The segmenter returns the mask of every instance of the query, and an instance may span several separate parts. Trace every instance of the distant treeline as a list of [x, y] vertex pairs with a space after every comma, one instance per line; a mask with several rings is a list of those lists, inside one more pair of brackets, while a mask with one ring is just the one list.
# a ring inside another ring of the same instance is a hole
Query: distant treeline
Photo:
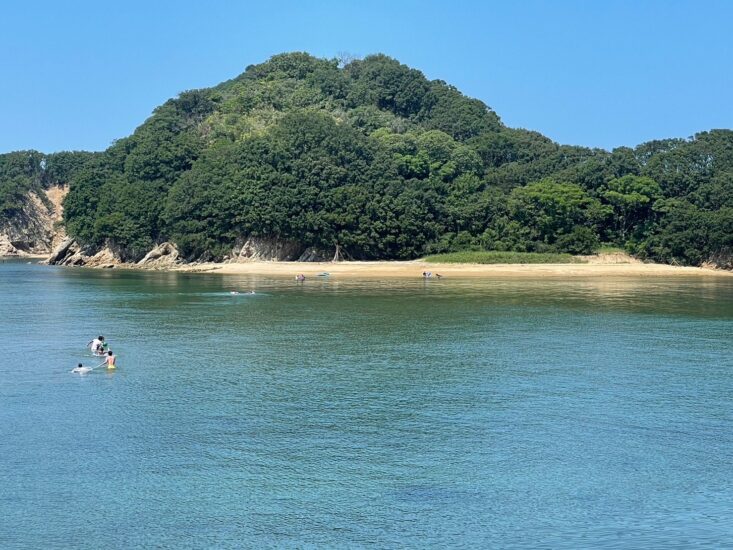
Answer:
[[337, 245], [354, 259], [414, 258], [429, 253], [474, 250], [591, 253], [602, 243], [619, 246], [640, 257], [693, 265], [729, 253], [733, 245], [733, 131], [720, 129], [701, 133], [688, 140], [670, 139], [607, 151], [557, 144], [537, 132], [507, 128], [490, 108], [442, 81], [428, 81], [422, 73], [381, 54], [345, 63], [293, 53], [278, 55], [213, 88], [185, 92], [162, 105], [130, 136], [116, 142], [104, 153], [14, 153], [0, 157], [0, 215], [12, 214], [24, 190], [71, 179], [71, 190], [65, 202], [66, 230], [84, 245], [101, 246], [111, 242], [130, 259], [137, 259], [158, 242], [173, 240], [187, 258], [223, 258], [238, 239], [249, 236], [277, 237], [332, 252]]

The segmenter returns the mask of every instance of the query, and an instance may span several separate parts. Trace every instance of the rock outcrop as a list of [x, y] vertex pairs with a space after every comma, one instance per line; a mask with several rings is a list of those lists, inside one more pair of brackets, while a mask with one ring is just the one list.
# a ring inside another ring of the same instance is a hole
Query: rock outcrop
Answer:
[[117, 252], [108, 246], [96, 251], [85, 249], [71, 238], [66, 238], [55, 248], [45, 263], [52, 265], [98, 267], [111, 268], [122, 263]]
[[17, 256], [22, 253], [18, 250], [8, 238], [6, 235], [0, 235], [0, 256]]
[[118, 255], [109, 247], [106, 247], [91, 256], [84, 257], [82, 265], [90, 267], [112, 268], [122, 263]]
[[333, 254], [318, 248], [312, 247], [307, 247], [297, 260], [297, 261], [302, 262], [324, 262], [332, 260]]
[[733, 270], [733, 249], [725, 248], [713, 255], [703, 265], [703, 267], [709, 267], [729, 270]]
[[293, 261], [298, 259], [306, 248], [301, 244], [296, 242], [277, 238], [249, 237], [243, 242], [236, 242], [232, 254], [232, 262], [259, 261]]
[[168, 242], [164, 242], [151, 250], [144, 258], [139, 261], [136, 265], [148, 268], [167, 268], [180, 263], [180, 255], [176, 246], [172, 243]]
[[164, 269], [172, 267], [180, 263], [179, 251], [173, 243], [166, 242], [156, 246], [141, 260], [135, 263], [127, 263], [124, 254], [124, 250], [109, 243], [101, 249], [84, 248], [71, 238], [65, 238], [53, 251], [45, 262], [52, 265], [96, 267], [101, 268], [113, 268], [120, 265], [124, 265], [128, 267], [141, 267], [151, 269]]
[[[173, 242], [165, 242], [157, 245], [140, 260], [135, 262], [128, 252], [109, 242], [101, 249], [82, 246], [72, 238], [65, 238], [55, 247], [45, 263], [53, 265], [98, 267], [109, 268], [120, 265], [150, 269], [168, 269], [187, 263]], [[332, 259], [332, 253], [313, 247], [306, 247], [297, 242], [274, 238], [263, 238], [251, 237], [236, 243], [231, 256], [223, 258], [225, 262], [274, 261], [324, 262]], [[193, 263], [200, 263], [214, 260], [210, 253], [205, 253]], [[4, 241], [0, 240], [0, 252]], [[8, 242], [8, 247], [13, 246]]]
[[[49, 257], [45, 262], [46, 263], [52, 265], [59, 264], [72, 254], [78, 252], [78, 244], [71, 238], [67, 238], [60, 243], [54, 249]], [[74, 251], [70, 251], [73, 247]]]
[[22, 210], [11, 217], [0, 221], [0, 255], [48, 254], [65, 236], [59, 223], [63, 214], [62, 202], [68, 191], [68, 186], [61, 187], [53, 187], [45, 191], [45, 197], [40, 196], [33, 192], [29, 193]]

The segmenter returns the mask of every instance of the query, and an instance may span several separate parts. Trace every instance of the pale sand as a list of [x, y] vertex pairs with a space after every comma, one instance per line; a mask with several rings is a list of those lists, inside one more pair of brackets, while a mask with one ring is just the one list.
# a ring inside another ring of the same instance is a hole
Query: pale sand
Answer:
[[565, 264], [437, 264], [417, 260], [409, 261], [341, 262], [336, 263], [290, 262], [207, 263], [173, 268], [178, 271], [228, 274], [251, 274], [295, 277], [299, 273], [310, 279], [326, 272], [335, 277], [364, 278], [420, 278], [423, 272], [432, 272], [433, 279], [439, 274], [444, 277], [455, 278], [498, 278], [587, 277], [664, 277], [672, 276], [717, 277], [733, 276], [733, 272], [708, 268], [682, 267], [650, 263], [600, 263], [596, 262]]

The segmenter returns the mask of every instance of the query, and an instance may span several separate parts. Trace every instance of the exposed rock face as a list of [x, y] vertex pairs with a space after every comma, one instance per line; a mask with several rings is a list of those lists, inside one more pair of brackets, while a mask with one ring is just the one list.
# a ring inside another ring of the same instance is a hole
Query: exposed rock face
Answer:
[[330, 254], [326, 251], [312, 247], [308, 247], [300, 256], [297, 261], [302, 262], [322, 262], [331, 261], [333, 254]]
[[[45, 262], [46, 264], [55, 265], [60, 263], [72, 254], [78, 251], [78, 244], [71, 238], [67, 237], [54, 249], [49, 257]], [[69, 252], [74, 247], [74, 251]]]
[[65, 238], [53, 251], [45, 263], [52, 265], [77, 266], [102, 267], [113, 267], [121, 263], [119, 255], [109, 247], [105, 247], [100, 250], [95, 252], [84, 248], [71, 238]]
[[719, 252], [711, 257], [703, 266], [706, 267], [711, 267], [729, 270], [733, 270], [733, 249], [724, 249]]
[[0, 234], [0, 256], [16, 256], [20, 255], [20, 253], [11, 242], [6, 235]]
[[136, 263], [139, 266], [162, 268], [170, 267], [179, 263], [179, 251], [173, 243], [165, 242], [153, 248], [142, 260]]
[[79, 244], [75, 241], [68, 239], [66, 239], [59, 248], [53, 252], [51, 256], [46, 262], [50, 264], [73, 266], [85, 265], [86, 259], [89, 257], [83, 253]]
[[47, 264], [67, 266], [81, 266], [103, 268], [112, 268], [124, 264], [130, 267], [137, 266], [156, 269], [168, 268], [180, 263], [179, 252], [174, 244], [167, 242], [156, 246], [141, 260], [134, 264], [125, 264], [124, 250], [110, 243], [100, 250], [81, 247], [73, 238], [65, 238], [54, 250], [46, 261]]
[[91, 267], [96, 267], [111, 268], [121, 263], [119, 256], [114, 251], [108, 247], [106, 247], [91, 256], [83, 258], [83, 265]]
[[68, 186], [53, 187], [45, 191], [46, 201], [34, 193], [29, 193], [28, 198], [21, 212], [8, 219], [0, 220], [0, 255], [47, 254], [64, 238], [63, 230], [58, 227], [58, 223], [61, 219], [63, 211], [62, 202], [68, 191]]
[[292, 241], [276, 238], [249, 237], [242, 243], [235, 243], [232, 256], [232, 261], [236, 262], [255, 261], [293, 261], [299, 259], [305, 248], [302, 244]]

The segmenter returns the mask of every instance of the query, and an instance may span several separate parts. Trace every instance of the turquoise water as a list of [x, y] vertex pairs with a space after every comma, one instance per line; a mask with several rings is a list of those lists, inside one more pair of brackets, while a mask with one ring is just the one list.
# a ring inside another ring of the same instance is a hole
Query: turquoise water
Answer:
[[[309, 280], [300, 285], [289, 279], [63, 269], [18, 263], [0, 263], [0, 543], [1, 548], [251, 548], [270, 547], [717, 548], [733, 546], [733, 279], [498, 280], [382, 281]], [[78, 361], [93, 365], [98, 361], [85, 355], [84, 344], [101, 332], [119, 357], [117, 373], [70, 374]], [[233, 289], [258, 291], [254, 296], [230, 296]]]

